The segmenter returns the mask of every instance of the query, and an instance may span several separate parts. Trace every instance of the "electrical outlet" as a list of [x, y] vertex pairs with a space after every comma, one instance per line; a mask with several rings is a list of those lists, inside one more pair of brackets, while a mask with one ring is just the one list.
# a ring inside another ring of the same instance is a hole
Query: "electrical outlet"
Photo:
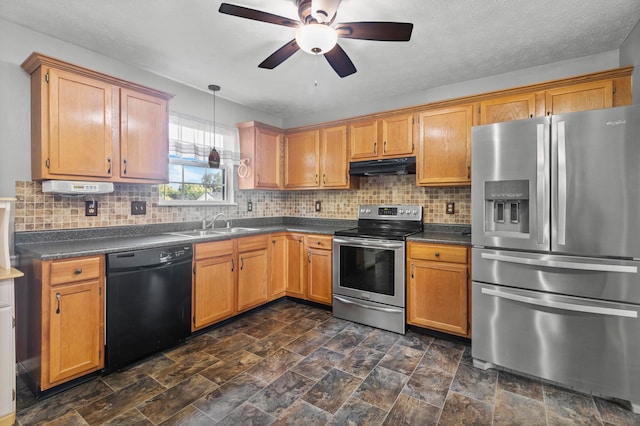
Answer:
[[455, 214], [455, 203], [453, 202], [448, 202], [446, 205], [446, 214]]
[[146, 202], [144, 201], [131, 201], [131, 215], [146, 215]]
[[321, 212], [321, 201], [317, 200], [319, 201], [315, 201], [315, 211], [317, 212]]
[[252, 212], [253, 210], [253, 205], [252, 201], [248, 201], [247, 206], [247, 210], [248, 212]]
[[98, 214], [98, 202], [96, 201], [85, 201], [85, 216], [97, 216]]

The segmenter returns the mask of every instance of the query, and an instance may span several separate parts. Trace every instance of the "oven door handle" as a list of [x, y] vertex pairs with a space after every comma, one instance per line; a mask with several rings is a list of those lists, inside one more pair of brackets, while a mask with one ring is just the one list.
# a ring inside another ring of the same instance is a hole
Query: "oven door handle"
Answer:
[[532, 305], [584, 313], [588, 313], [621, 317], [634, 318], [638, 318], [638, 312], [633, 310], [611, 308], [578, 304], [574, 303], [541, 299], [517, 294], [502, 290], [495, 290], [486, 288], [482, 288], [480, 293], [492, 296]]
[[347, 240], [334, 237], [333, 241], [337, 244], [363, 247], [384, 248], [394, 249], [403, 248], [405, 242], [387, 242], [373, 241], [362, 239], [351, 239]]
[[355, 302], [348, 300], [336, 295], [332, 296], [338, 300], [346, 304], [356, 305], [365, 309], [367, 309], [385, 312], [390, 313], [403, 313], [403, 311], [399, 309], [388, 308], [384, 308], [380, 307], [367, 305]]

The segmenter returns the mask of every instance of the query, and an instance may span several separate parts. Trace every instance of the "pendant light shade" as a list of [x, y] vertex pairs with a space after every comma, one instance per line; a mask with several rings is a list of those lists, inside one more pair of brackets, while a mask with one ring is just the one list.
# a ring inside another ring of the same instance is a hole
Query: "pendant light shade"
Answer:
[[213, 92], [213, 127], [212, 142], [213, 146], [209, 154], [208, 162], [210, 168], [219, 168], [220, 164], [220, 155], [215, 147], [216, 127], [216, 107], [215, 109], [216, 92], [222, 88], [217, 85], [212, 84], [207, 87]]

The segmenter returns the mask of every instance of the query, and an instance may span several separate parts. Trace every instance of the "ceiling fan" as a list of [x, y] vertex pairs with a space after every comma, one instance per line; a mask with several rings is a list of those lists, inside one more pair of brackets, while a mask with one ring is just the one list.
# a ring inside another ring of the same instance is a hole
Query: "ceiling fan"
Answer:
[[253, 9], [226, 3], [222, 3], [219, 9], [221, 13], [273, 24], [297, 28], [295, 38], [276, 51], [257, 66], [261, 68], [272, 69], [279, 65], [300, 49], [312, 54], [323, 54], [339, 77], [345, 77], [356, 72], [356, 68], [346, 53], [337, 43], [337, 38], [345, 38], [382, 41], [409, 41], [413, 27], [413, 23], [385, 22], [360, 22], [340, 23], [333, 25], [341, 0], [295, 0], [298, 7], [299, 20], [292, 19]]

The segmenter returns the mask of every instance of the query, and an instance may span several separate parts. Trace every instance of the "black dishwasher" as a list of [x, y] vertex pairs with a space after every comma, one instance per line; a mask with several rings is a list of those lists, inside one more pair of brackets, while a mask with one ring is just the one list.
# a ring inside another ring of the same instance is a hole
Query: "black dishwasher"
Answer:
[[176, 345], [184, 341], [190, 334], [191, 300], [191, 274], [192, 248], [190, 244], [117, 253], [107, 254], [106, 313], [106, 363], [105, 372], [110, 372], [120, 369], [130, 363], [151, 354]]

